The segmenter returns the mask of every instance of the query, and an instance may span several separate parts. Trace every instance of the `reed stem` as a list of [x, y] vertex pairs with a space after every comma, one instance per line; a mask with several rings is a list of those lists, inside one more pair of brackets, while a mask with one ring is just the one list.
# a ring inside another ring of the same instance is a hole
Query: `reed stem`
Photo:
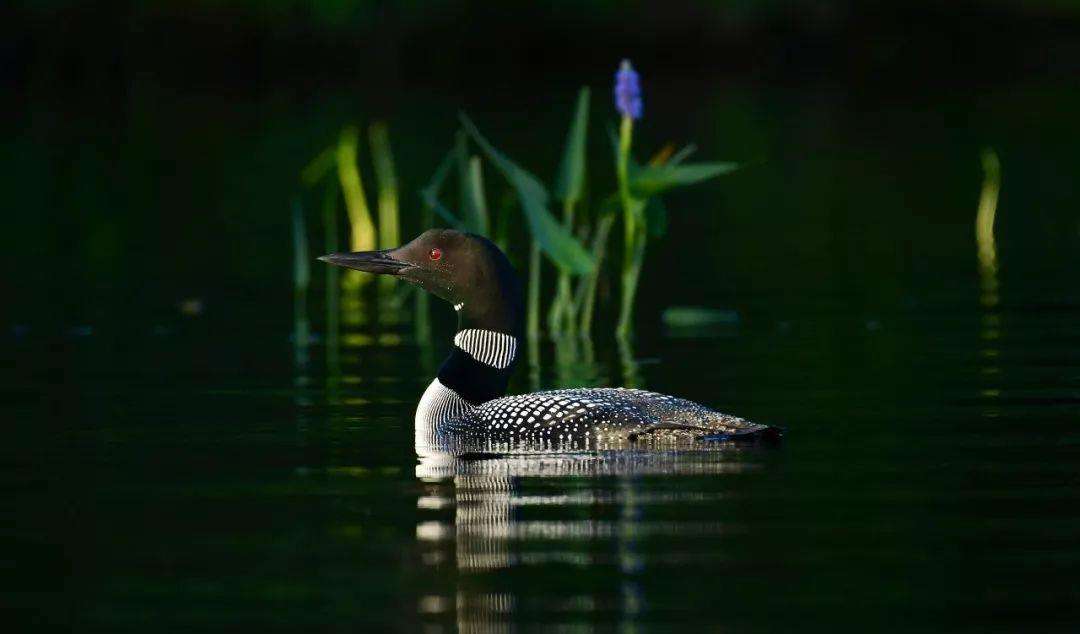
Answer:
[[592, 253], [597, 267], [579, 281], [578, 296], [575, 303], [580, 307], [579, 314], [580, 318], [579, 327], [581, 334], [586, 335], [591, 334], [598, 281], [606, 252], [606, 248], [610, 232], [615, 220], [614, 211], [602, 214], [597, 223], [592, 245]]
[[[369, 138], [377, 190], [378, 231], [377, 235], [379, 249], [391, 249], [400, 245], [398, 189], [393, 157], [386, 123], [379, 122], [369, 126]], [[378, 292], [380, 303], [380, 312], [388, 316], [400, 317], [400, 304], [393, 301], [396, 282], [391, 276], [378, 276]]]
[[[376, 231], [367, 202], [357, 162], [359, 133], [356, 127], [348, 126], [341, 131], [336, 153], [338, 176], [350, 222], [351, 232], [351, 250], [356, 251], [374, 250], [376, 243]], [[346, 277], [346, 286], [356, 288], [372, 277], [351, 270]]]
[[530, 243], [529, 274], [527, 293], [527, 317], [526, 334], [531, 340], [539, 337], [539, 310], [541, 278], [540, 274], [541, 258], [541, 251], [539, 243], [534, 239]]
[[373, 165], [378, 189], [378, 243], [380, 249], [391, 249], [400, 245], [399, 198], [395, 166], [386, 123], [380, 122], [369, 127], [369, 134]]
[[998, 260], [994, 228], [1001, 181], [1001, 169], [999, 157], [993, 149], [985, 149], [982, 155], [982, 164], [984, 175], [975, 223], [978, 261], [981, 280], [981, 303], [988, 308], [994, 308], [999, 302], [998, 285]]
[[[339, 268], [334, 266], [325, 266], [326, 280], [325, 286], [326, 296], [326, 356], [327, 374], [329, 382], [336, 382], [340, 377], [340, 335]], [[327, 181], [322, 206], [324, 230], [324, 253], [333, 253], [338, 251], [338, 247], [337, 198], [338, 194], [336, 182]]]
[[[576, 329], [576, 317], [571, 282], [571, 277], [568, 271], [560, 267], [558, 271], [557, 288], [556, 295], [549, 310], [548, 320], [549, 334], [553, 337], [557, 337], [565, 331], [572, 332]], [[563, 222], [568, 231], [572, 232], [574, 220], [574, 200], [566, 199], [563, 205]]]
[[621, 339], [630, 336], [632, 329], [634, 304], [645, 247], [645, 227], [642, 202], [633, 197], [630, 190], [629, 168], [633, 129], [633, 119], [629, 116], [625, 116], [621, 119], [618, 156], [616, 168], [619, 185], [619, 194], [624, 214], [624, 258], [623, 264], [620, 314], [616, 333]]
[[307, 294], [310, 281], [310, 266], [306, 232], [302, 207], [297, 198], [292, 205], [293, 269], [294, 337], [294, 349], [295, 359], [298, 366], [305, 366], [307, 362], [307, 351], [310, 338], [310, 329], [307, 308]]
[[[430, 315], [430, 295], [420, 287], [412, 287], [415, 301], [414, 308], [414, 339], [421, 352], [421, 364], [425, 371], [431, 372], [436, 368], [435, 349], [432, 342]], [[421, 227], [431, 227], [434, 223], [434, 212], [432, 207], [424, 204], [421, 211]]]

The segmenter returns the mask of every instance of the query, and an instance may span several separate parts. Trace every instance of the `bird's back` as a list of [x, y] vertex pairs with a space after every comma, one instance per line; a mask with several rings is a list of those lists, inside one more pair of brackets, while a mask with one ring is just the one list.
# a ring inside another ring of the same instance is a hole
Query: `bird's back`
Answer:
[[444, 432], [466, 440], [482, 440], [494, 447], [587, 450], [644, 442], [649, 443], [694, 440], [722, 440], [747, 439], [779, 433], [774, 428], [720, 413], [688, 400], [643, 390], [620, 388], [574, 388], [503, 397], [484, 403], [472, 411], [450, 419], [440, 426]]

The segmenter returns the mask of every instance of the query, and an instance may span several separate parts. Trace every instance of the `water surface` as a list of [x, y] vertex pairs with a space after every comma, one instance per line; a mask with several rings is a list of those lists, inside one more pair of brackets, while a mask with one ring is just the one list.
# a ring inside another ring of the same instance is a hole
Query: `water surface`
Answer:
[[[541, 343], [538, 370], [520, 369], [512, 388], [637, 384], [790, 430], [781, 448], [554, 456], [423, 465], [413, 451], [412, 410], [451, 338], [452, 310], [436, 305], [434, 341], [417, 342], [408, 323], [343, 325], [339, 349], [328, 349], [319, 268], [309, 314], [317, 341], [298, 351], [292, 336], [287, 205], [297, 156], [337, 122], [330, 104], [317, 111], [273, 101], [251, 105], [255, 123], [225, 109], [211, 132], [205, 118], [157, 115], [136, 89], [129, 118], [113, 123], [130, 143], [104, 144], [92, 128], [79, 129], [82, 145], [45, 144], [75, 134], [46, 127], [47, 109], [18, 136], [26, 175], [14, 194], [41, 207], [41, 218], [23, 217], [12, 257], [68, 253], [20, 276], [3, 335], [5, 408], [12, 564], [20, 579], [7, 592], [19, 615], [42, 623], [108, 629], [157, 625], [479, 630], [507, 625], [638, 630], [696, 626], [735, 631], [822, 629], [998, 631], [1074, 629], [1080, 619], [1075, 569], [1080, 560], [1080, 291], [1080, 222], [1073, 194], [1071, 92], [1022, 90], [886, 106], [828, 93], [796, 95], [744, 88], [706, 101], [671, 134], [701, 139], [704, 152], [770, 159], [721, 185], [672, 199], [671, 234], [651, 252], [645, 275], [639, 338], [621, 350], [601, 326], [591, 348]], [[978, 152], [991, 143], [1004, 163], [993, 300], [977, 263], [973, 224], [980, 183]], [[405, 181], [422, 182], [442, 149], [423, 149], [429, 122], [395, 121]], [[712, 306], [737, 318], [706, 331], [666, 330], [657, 317], [669, 305]], [[219, 139], [219, 154], [175, 172], [155, 161], [168, 154], [195, 159], [182, 130]], [[492, 113], [492, 128], [553, 165], [558, 152]], [[159, 197], [157, 187], [184, 181], [183, 195]], [[100, 179], [106, 163], [128, 180]]]

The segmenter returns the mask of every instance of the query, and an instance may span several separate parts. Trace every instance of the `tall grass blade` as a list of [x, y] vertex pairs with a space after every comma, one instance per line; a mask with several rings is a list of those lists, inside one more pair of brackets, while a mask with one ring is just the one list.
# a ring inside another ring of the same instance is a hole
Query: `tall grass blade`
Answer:
[[644, 212], [645, 200], [634, 196], [631, 190], [630, 175], [641, 169], [632, 158], [633, 119], [625, 115], [621, 121], [618, 136], [612, 135], [615, 151], [616, 173], [618, 181], [618, 196], [623, 210], [624, 244], [623, 264], [621, 278], [620, 312], [616, 332], [618, 339], [626, 339], [632, 331], [633, 311], [641, 267], [644, 259], [645, 245], [647, 237], [647, 226]]
[[335, 169], [336, 161], [336, 147], [331, 146], [326, 148], [321, 152], [304, 167], [301, 172], [301, 181], [304, 185], [309, 187], [314, 185]]
[[306, 293], [310, 283], [310, 257], [307, 244], [306, 229], [304, 221], [302, 207], [298, 199], [294, 199], [292, 207], [292, 227], [294, 260], [293, 267], [294, 289], [299, 293]]
[[488, 207], [485, 195], [481, 160], [479, 156], [474, 156], [469, 159], [464, 183], [466, 217], [471, 219], [470, 224], [474, 232], [485, 237], [490, 237], [490, 225]]
[[[325, 266], [326, 316], [326, 360], [328, 381], [331, 388], [335, 388], [340, 380], [340, 319], [339, 284], [340, 268], [335, 266]], [[322, 208], [324, 231], [323, 253], [333, 253], [339, 251], [338, 222], [338, 194], [337, 183], [329, 180], [325, 186]]]
[[[338, 176], [350, 222], [350, 248], [354, 251], [363, 251], [374, 250], [376, 246], [376, 231], [367, 202], [357, 162], [359, 133], [355, 126], [348, 126], [341, 131], [336, 152]], [[350, 271], [346, 278], [348, 286], [356, 288], [373, 276], [364, 276], [354, 271]]]
[[487, 236], [489, 231], [486, 204], [483, 200], [483, 190], [475, 191], [476, 186], [472, 179], [467, 135], [462, 129], [455, 134], [455, 143], [453, 151], [458, 174], [459, 211], [466, 229], [471, 232]]
[[588, 87], [583, 87], [579, 92], [574, 117], [568, 133], [566, 143], [555, 186], [555, 194], [558, 199], [575, 203], [580, 200], [584, 192], [586, 176], [586, 143], [588, 126], [590, 91]]
[[[579, 92], [574, 115], [569, 129], [562, 159], [558, 172], [555, 188], [556, 197], [563, 201], [563, 226], [573, 234], [575, 207], [584, 194], [586, 178], [586, 145], [588, 126], [590, 91], [584, 86]], [[549, 315], [549, 330], [553, 336], [558, 336], [564, 329], [572, 331], [576, 329], [575, 311], [573, 303], [570, 274], [567, 269], [560, 267], [555, 298], [552, 303]]]
[[526, 311], [526, 334], [529, 339], [535, 340], [539, 335], [540, 290], [541, 280], [540, 272], [541, 262], [541, 248], [539, 243], [535, 238], [530, 241], [530, 254], [528, 268], [528, 275]]
[[292, 205], [293, 272], [294, 330], [294, 347], [297, 365], [306, 365], [307, 353], [307, 348], [310, 338], [310, 330], [307, 309], [307, 294], [310, 283], [310, 255], [308, 249], [305, 223], [302, 207], [299, 199], [294, 199]]
[[617, 338], [618, 350], [623, 373], [623, 377], [622, 386], [629, 388], [638, 388], [642, 386], [640, 367], [631, 339], [625, 336], [621, 336]]
[[1001, 166], [999, 158], [994, 150], [987, 148], [982, 155], [982, 164], [984, 175], [975, 223], [978, 261], [981, 280], [981, 303], [988, 308], [993, 308], [999, 303], [998, 280], [998, 261], [994, 229], [997, 207], [1001, 184]]
[[[556, 293], [549, 310], [548, 319], [549, 333], [555, 338], [559, 338], [564, 331], [574, 332], [577, 328], [576, 313], [576, 307], [573, 301], [573, 295], [570, 271], [559, 266], [556, 287]], [[574, 202], [567, 198], [564, 202], [564, 226], [573, 233], [574, 223]], [[596, 266], [593, 271], [584, 275], [595, 273]]]
[[440, 202], [439, 195], [446, 179], [455, 161], [455, 150], [451, 149], [444, 158], [426, 186], [420, 190], [419, 194], [426, 210], [431, 212], [430, 219], [424, 226], [425, 230], [432, 227], [434, 220], [433, 214], [437, 214], [453, 228], [459, 230], [467, 230], [466, 224], [458, 218]]
[[369, 127], [369, 139], [378, 191], [378, 241], [380, 249], [388, 249], [400, 246], [399, 195], [394, 160], [386, 123], [378, 122]]
[[636, 197], [633, 193], [630, 186], [632, 175], [643, 169], [637, 162], [630, 151], [629, 138], [626, 143], [625, 153], [623, 147], [622, 135], [609, 126], [608, 131], [614, 155], [616, 172], [619, 182], [617, 195], [624, 208], [624, 213], [631, 218], [644, 222], [644, 214], [647, 200]]
[[494, 148], [481, 134], [469, 118], [462, 114], [461, 121], [464, 128], [499, 170], [516, 191], [528, 222], [532, 236], [547, 255], [559, 266], [576, 273], [587, 273], [595, 267], [591, 257], [571, 233], [557, 221], [548, 209], [548, 192], [537, 178], [517, 165]]
[[498, 199], [494, 221], [494, 232], [493, 240], [505, 254], [509, 249], [509, 235], [517, 199], [513, 192], [506, 189]]
[[647, 235], [646, 223], [639, 221], [628, 222], [624, 242], [625, 246], [623, 268], [621, 276], [620, 318], [616, 328], [616, 334], [621, 339], [631, 335], [633, 328], [633, 312], [642, 268], [644, 259]]
[[[378, 233], [378, 244], [380, 249], [390, 249], [401, 245], [400, 238], [398, 187], [387, 125], [381, 121], [369, 126], [369, 143], [371, 150], [377, 189]], [[398, 312], [399, 304], [394, 299], [395, 280], [388, 276], [377, 276], [381, 311], [386, 317], [399, 317]], [[386, 302], [388, 298], [392, 301]]]
[[590, 334], [594, 318], [594, 311], [599, 277], [606, 254], [607, 245], [616, 217], [616, 203], [613, 199], [613, 204], [607, 205], [598, 218], [592, 240], [592, 254], [597, 266], [594, 271], [580, 278], [575, 298], [576, 308], [579, 318], [579, 328], [581, 333]]
[[980, 266], [985, 270], [993, 272], [997, 271], [997, 263], [996, 244], [994, 232], [997, 204], [1000, 188], [1000, 161], [996, 153], [991, 148], [983, 151], [981, 159], [984, 176], [981, 190], [976, 219], [976, 236]]
[[471, 232], [490, 238], [490, 226], [487, 205], [484, 192], [482, 175], [479, 159], [469, 156], [467, 135], [463, 130], [459, 130], [455, 137], [454, 155], [458, 167], [459, 185], [459, 207], [466, 229]]

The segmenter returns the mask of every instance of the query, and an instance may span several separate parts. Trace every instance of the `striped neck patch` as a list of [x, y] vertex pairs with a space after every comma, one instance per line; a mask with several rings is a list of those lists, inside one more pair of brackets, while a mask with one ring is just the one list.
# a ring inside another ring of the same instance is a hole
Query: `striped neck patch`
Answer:
[[502, 333], [487, 330], [475, 329], [466, 329], [457, 333], [454, 338], [454, 344], [478, 362], [500, 369], [504, 369], [510, 366], [516, 357], [518, 343], [515, 337]]

